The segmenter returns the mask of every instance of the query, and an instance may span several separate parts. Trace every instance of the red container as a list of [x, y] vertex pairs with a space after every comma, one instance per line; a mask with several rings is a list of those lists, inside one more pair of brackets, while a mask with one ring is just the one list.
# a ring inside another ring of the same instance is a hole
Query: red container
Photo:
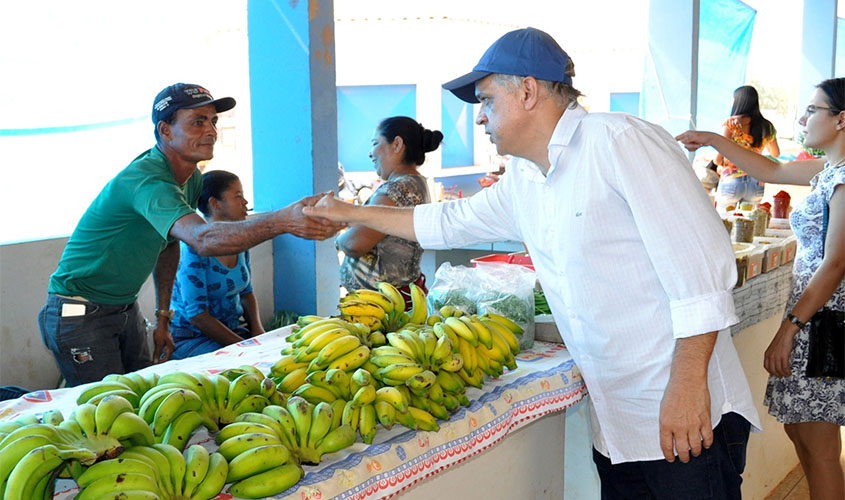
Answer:
[[530, 256], [524, 255], [496, 254], [472, 259], [473, 266], [486, 263], [502, 263], [520, 265], [533, 271], [535, 270]]
[[788, 218], [791, 196], [784, 191], [779, 191], [773, 198], [772, 217], [775, 218], [784, 219]]

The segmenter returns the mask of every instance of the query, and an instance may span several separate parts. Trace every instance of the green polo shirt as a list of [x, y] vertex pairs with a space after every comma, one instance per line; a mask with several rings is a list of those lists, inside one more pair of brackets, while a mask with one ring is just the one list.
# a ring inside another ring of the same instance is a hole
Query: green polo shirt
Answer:
[[69, 239], [57, 269], [51, 277], [48, 292], [62, 295], [81, 296], [93, 302], [111, 305], [128, 304], [135, 301], [143, 284], [153, 271], [159, 255], [171, 239], [167, 236], [176, 220], [195, 211], [201, 190], [202, 178], [200, 171], [196, 170], [183, 187], [177, 183], [169, 161], [156, 146], [140, 155], [105, 186], [86, 211]]

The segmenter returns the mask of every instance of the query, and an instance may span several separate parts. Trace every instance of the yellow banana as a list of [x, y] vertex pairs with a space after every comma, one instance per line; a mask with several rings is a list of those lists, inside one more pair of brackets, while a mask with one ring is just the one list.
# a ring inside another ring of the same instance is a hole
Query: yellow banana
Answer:
[[458, 337], [455, 333], [449, 326], [442, 322], [433, 324], [433, 330], [435, 334], [438, 338], [443, 337], [447, 337], [454, 349], [457, 349], [458, 341]]
[[328, 386], [335, 387], [339, 398], [348, 399], [350, 396], [350, 377], [344, 370], [338, 369], [331, 369], [326, 371], [326, 382]]
[[428, 313], [425, 292], [420, 287], [413, 283], [409, 284], [411, 298], [412, 308], [410, 312], [410, 323], [417, 324], [425, 324]]
[[386, 313], [384, 309], [377, 305], [363, 300], [350, 300], [345, 302], [341, 302], [338, 307], [342, 314], [348, 316], [370, 316], [378, 318], [379, 320], [385, 317]]
[[313, 340], [325, 332], [339, 327], [344, 328], [348, 328], [348, 323], [342, 319], [336, 318], [329, 318], [322, 321], [316, 322], [305, 327], [300, 331], [301, 335], [299, 339], [293, 342], [292, 346], [295, 348], [309, 345]]
[[303, 362], [301, 363], [296, 362], [293, 355], [287, 355], [279, 359], [271, 368], [271, 374], [277, 377], [283, 377], [298, 368], [303, 368], [308, 366], [308, 363]]
[[375, 400], [376, 394], [376, 390], [373, 385], [367, 385], [359, 388], [355, 395], [353, 397], [352, 401], [359, 406], [363, 406], [371, 404]]
[[316, 353], [333, 341], [339, 338], [350, 335], [349, 331], [345, 328], [338, 327], [327, 331], [312, 340], [306, 347], [305, 352], [308, 354]]
[[490, 312], [488, 312], [481, 316], [488, 318], [501, 324], [513, 333], [517, 335], [520, 335], [524, 333], [524, 329], [515, 322], [508, 318], [502, 315]]
[[471, 315], [470, 315], [460, 317], [459, 319], [469, 326], [471, 330], [473, 330], [481, 344], [489, 348], [492, 347], [492, 333], [486, 325]]
[[316, 404], [320, 402], [326, 402], [330, 403], [336, 400], [338, 398], [330, 390], [307, 383], [305, 383], [292, 393], [292, 396], [297, 396], [302, 398], [312, 404]]
[[323, 347], [319, 352], [318, 356], [311, 362], [318, 368], [322, 368], [328, 366], [331, 362], [355, 349], [362, 344], [359, 337], [349, 334], [335, 339]]
[[415, 363], [415, 361], [409, 357], [403, 354], [401, 355], [396, 355], [384, 354], [386, 355], [374, 356], [369, 359], [373, 364], [379, 368], [383, 368], [392, 364], [399, 363]]
[[281, 382], [277, 385], [277, 389], [281, 392], [287, 394], [293, 393], [297, 388], [304, 384], [307, 376], [307, 367], [302, 367], [293, 371], [284, 377]]
[[382, 387], [376, 391], [376, 402], [384, 401], [394, 407], [398, 412], [403, 413], [407, 412], [409, 401], [401, 391], [395, 387]]
[[441, 371], [452, 372], [456, 372], [461, 369], [464, 365], [464, 360], [460, 353], [451, 353], [449, 358], [446, 359], [439, 367]]
[[363, 365], [369, 358], [370, 349], [366, 345], [362, 345], [352, 351], [334, 360], [328, 365], [327, 369], [341, 369], [345, 371], [348, 371], [356, 369]]
[[488, 327], [492, 331], [499, 334], [505, 340], [508, 345], [510, 352], [515, 356], [520, 353], [519, 342], [515, 335], [507, 328], [500, 323], [488, 318], [481, 317], [481, 319]]
[[478, 344], [478, 339], [474, 332], [464, 323], [459, 318], [453, 317], [449, 317], [443, 322], [453, 330], [455, 334], [468, 342], [475, 348]]
[[409, 408], [409, 413], [413, 418], [418, 428], [425, 431], [439, 431], [439, 425], [435, 417], [427, 411], [411, 406]]
[[416, 351], [416, 344], [410, 342], [404, 337], [400, 336], [398, 332], [390, 332], [385, 335], [389, 344], [400, 351], [403, 354], [414, 360], [418, 359], [418, 355]]
[[406, 385], [413, 391], [427, 391], [436, 381], [436, 375], [429, 370], [425, 370], [406, 379]]
[[[394, 306], [393, 302], [386, 296], [380, 292], [374, 290], [362, 289], [352, 291], [348, 297], [350, 297], [368, 302], [374, 303], [383, 309], [387, 314], [393, 312]], [[345, 301], [341, 298], [341, 302]]]
[[376, 412], [377, 419], [381, 425], [387, 429], [391, 429], [396, 420], [396, 409], [389, 403], [385, 401], [375, 401], [373, 405]]
[[346, 403], [346, 404], [342, 413], [342, 423], [341, 427], [346, 426], [350, 427], [357, 432], [359, 423], [360, 411], [360, 407], [350, 401]]
[[378, 373], [380, 378], [385, 378], [404, 381], [414, 375], [421, 373], [424, 369], [417, 363], [397, 363], [380, 369]]
[[378, 282], [377, 286], [380, 292], [390, 299], [393, 304], [393, 312], [405, 312], [405, 300], [397, 288], [391, 284], [386, 282]]
[[439, 366], [452, 355], [452, 346], [451, 342], [447, 336], [443, 336], [436, 340], [434, 348], [429, 356], [431, 364], [435, 366]]
[[326, 371], [318, 370], [309, 373], [306, 377], [306, 383], [328, 390], [337, 398], [345, 396], [346, 394], [341, 392], [341, 388], [336, 385], [333, 385], [328, 382], [328, 375]]
[[477, 357], [477, 353], [474, 347], [468, 342], [462, 338], [458, 341], [458, 351], [463, 359], [464, 365], [470, 373], [474, 371], [478, 364]]

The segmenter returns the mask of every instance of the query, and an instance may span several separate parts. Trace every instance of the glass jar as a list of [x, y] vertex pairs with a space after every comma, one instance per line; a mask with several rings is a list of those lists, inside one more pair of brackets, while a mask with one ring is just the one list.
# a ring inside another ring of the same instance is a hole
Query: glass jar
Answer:
[[754, 231], [754, 219], [743, 217], [737, 217], [734, 222], [734, 241], [745, 243], [753, 243]]

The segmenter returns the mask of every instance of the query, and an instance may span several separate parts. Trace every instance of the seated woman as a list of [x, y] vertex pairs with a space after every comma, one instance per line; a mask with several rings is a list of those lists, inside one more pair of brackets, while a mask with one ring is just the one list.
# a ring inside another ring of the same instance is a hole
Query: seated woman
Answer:
[[[377, 189], [365, 204], [407, 207], [430, 202], [426, 180], [416, 169], [425, 162], [425, 153], [436, 150], [443, 138], [442, 132], [427, 130], [412, 118], [398, 116], [384, 119], [377, 127], [372, 138], [372, 148], [369, 154], [378, 176], [386, 182]], [[364, 226], [353, 226], [336, 239], [337, 248], [346, 254], [340, 269], [340, 282], [347, 290], [366, 289], [377, 289], [377, 282], [386, 281], [397, 287], [406, 299], [406, 308], [410, 309], [410, 296], [408, 285], [413, 282], [425, 290], [425, 276], [421, 274], [420, 267], [422, 249], [419, 243], [384, 234]]]
[[[170, 327], [176, 348], [173, 354], [173, 359], [182, 359], [214, 351], [225, 346], [265, 332], [259, 318], [258, 305], [251, 286], [249, 251], [228, 256], [204, 257], [182, 241], [180, 260], [171, 301], [175, 312]], [[242, 184], [237, 176], [229, 172], [217, 170], [203, 173], [201, 194], [198, 204], [200, 210], [209, 221], [244, 221], [247, 214], [247, 202], [244, 198]], [[247, 325], [242, 327], [242, 315]]]

